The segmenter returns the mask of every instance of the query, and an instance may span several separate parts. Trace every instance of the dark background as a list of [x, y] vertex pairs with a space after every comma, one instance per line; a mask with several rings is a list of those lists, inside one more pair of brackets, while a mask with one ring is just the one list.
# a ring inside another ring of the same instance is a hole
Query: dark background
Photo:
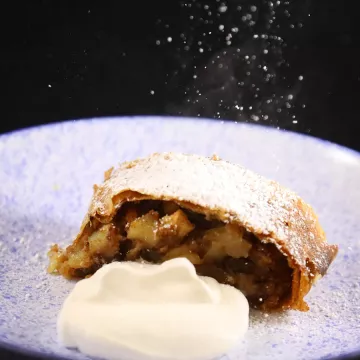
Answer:
[[169, 0], [97, 2], [91, 1], [37, 1], [33, 0], [2, 5], [0, 75], [3, 92], [1, 98], [2, 132], [38, 124], [74, 119], [110, 115], [141, 114], [163, 114], [208, 117], [261, 123], [319, 136], [360, 150], [359, 133], [360, 74], [359, 29], [355, 1], [303, 0], [278, 1], [252, 0], [195, 0]]
[[[360, 150], [359, 131], [360, 77], [359, 22], [355, 7], [356, 1], [302, 0], [282, 1], [248, 0], [203, 0], [99, 1], [33, 1], [2, 2], [0, 28], [1, 50], [0, 54], [1, 118], [0, 132], [41, 124], [74, 119], [114, 115], [156, 114], [215, 118], [250, 122], [288, 129], [321, 137]], [[10, 355], [3, 353], [1, 359]]]

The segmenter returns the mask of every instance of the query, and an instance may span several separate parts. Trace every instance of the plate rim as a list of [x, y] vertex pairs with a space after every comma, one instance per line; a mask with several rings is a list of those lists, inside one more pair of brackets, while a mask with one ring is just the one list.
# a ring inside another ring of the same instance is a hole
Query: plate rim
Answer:
[[[322, 138], [292, 130], [279, 128], [269, 125], [259, 124], [230, 120], [226, 120], [210, 118], [204, 118], [161, 115], [115, 115], [113, 116], [106, 116], [85, 118], [71, 119], [49, 123], [44, 123], [36, 125], [28, 126], [18, 129], [13, 130], [0, 134], [0, 143], [4, 140], [13, 136], [19, 136], [44, 128], [49, 129], [54, 128], [58, 128], [62, 126], [81, 126], [88, 123], [96, 123], [130, 120], [137, 121], [143, 121], [156, 120], [165, 122], [174, 121], [206, 123], [209, 122], [217, 123], [223, 126], [234, 125], [253, 129], [257, 131], [274, 133], [297, 137], [305, 141], [309, 141], [314, 144], [321, 144], [326, 147], [335, 148], [348, 154], [360, 160], [360, 151], [348, 147]], [[16, 354], [44, 359], [69, 360], [69, 358], [55, 353], [46, 353], [27, 348], [26, 346], [17, 345], [12, 342], [8, 342], [0, 337], [0, 351], [5, 350]], [[321, 358], [331, 360], [347, 360], [360, 358], [360, 348], [350, 352], [334, 356], [328, 355]]]
[[229, 124], [239, 126], [275, 133], [284, 133], [290, 136], [298, 137], [314, 143], [320, 143], [326, 146], [334, 147], [360, 158], [360, 151], [332, 141], [319, 137], [313, 135], [273, 126], [269, 124], [269, 125], [240, 121], [221, 119], [181, 116], [157, 115], [114, 115], [112, 116], [88, 117], [62, 120], [49, 123], [44, 123], [36, 125], [27, 126], [22, 128], [11, 130], [0, 134], [0, 142], [4, 139], [18, 134], [31, 132], [39, 129], [66, 126], [73, 124], [76, 126], [77, 124], [96, 123], [128, 120], [141, 121], [147, 121], [154, 119], [166, 122], [171, 121], [196, 122], [207, 123], [205, 122], [220, 123], [223, 125], [228, 126]]

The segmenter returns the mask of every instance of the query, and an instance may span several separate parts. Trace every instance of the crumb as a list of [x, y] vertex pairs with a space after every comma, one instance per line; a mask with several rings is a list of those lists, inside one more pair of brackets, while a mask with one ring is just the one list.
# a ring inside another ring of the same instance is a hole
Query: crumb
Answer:
[[216, 161], [220, 161], [221, 159], [218, 155], [214, 154], [213, 154], [211, 158], [211, 160]]

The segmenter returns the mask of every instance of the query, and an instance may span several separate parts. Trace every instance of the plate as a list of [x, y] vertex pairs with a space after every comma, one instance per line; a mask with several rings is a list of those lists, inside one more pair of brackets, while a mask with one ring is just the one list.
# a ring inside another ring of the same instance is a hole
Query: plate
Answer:
[[360, 350], [360, 154], [327, 142], [293, 133], [257, 126], [208, 120], [177, 118], [136, 117], [132, 118], [107, 118], [68, 122], [28, 129], [0, 136], [0, 259], [0, 346], [32, 354], [69, 359], [87, 359], [81, 353], [63, 348], [56, 340], [56, 318], [63, 301], [74, 284], [59, 277], [46, 274], [47, 259], [46, 253], [52, 242], [69, 243], [78, 230], [92, 194], [92, 184], [101, 182], [104, 170], [119, 162], [136, 158], [158, 151], [178, 151], [208, 155], [216, 154], [227, 160], [241, 164], [259, 173], [279, 181], [294, 190], [315, 208], [330, 242], [340, 244], [339, 254], [325, 278], [316, 285], [307, 297], [311, 309], [308, 313], [293, 312], [271, 315], [255, 312], [251, 313], [251, 324], [245, 340], [245, 350], [233, 350], [222, 359], [315, 359], [349, 354]]

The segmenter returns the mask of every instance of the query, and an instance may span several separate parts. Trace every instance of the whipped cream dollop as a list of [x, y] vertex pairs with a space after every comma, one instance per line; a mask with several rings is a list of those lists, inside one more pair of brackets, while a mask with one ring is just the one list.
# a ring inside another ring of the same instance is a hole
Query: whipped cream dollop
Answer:
[[212, 359], [225, 353], [237, 344], [248, 329], [249, 315], [249, 305], [244, 295], [232, 286], [220, 284], [212, 278], [198, 276], [192, 263], [184, 258], [176, 258], [160, 265], [144, 264], [133, 262], [116, 262], [103, 266], [90, 278], [79, 281], [65, 301], [59, 315], [57, 325], [59, 340], [65, 347], [76, 348], [88, 355], [113, 360], [186, 360]]

